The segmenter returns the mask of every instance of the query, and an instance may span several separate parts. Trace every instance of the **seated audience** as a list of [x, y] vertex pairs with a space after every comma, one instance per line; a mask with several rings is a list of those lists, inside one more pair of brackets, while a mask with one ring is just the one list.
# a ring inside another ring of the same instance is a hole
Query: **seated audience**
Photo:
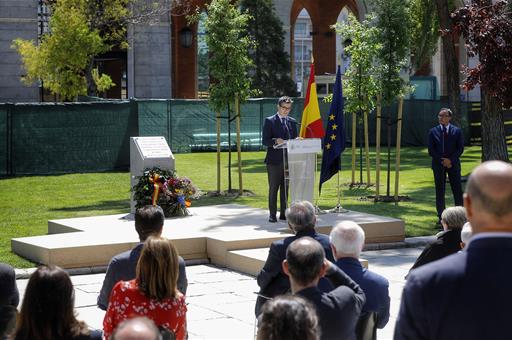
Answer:
[[[164, 213], [161, 207], [157, 206], [147, 205], [136, 210], [135, 217], [135, 228], [139, 236], [140, 242], [132, 249], [117, 255], [113, 257], [108, 266], [101, 290], [97, 300], [98, 307], [103, 310], [106, 310], [112, 288], [120, 280], [126, 281], [134, 279], [137, 262], [139, 258], [144, 241], [151, 235], [159, 236], [161, 235], [165, 219]], [[185, 268], [185, 263], [182, 257], [179, 257], [178, 289], [181, 293], [186, 294], [187, 286], [187, 280]]]
[[462, 250], [469, 242], [472, 235], [472, 228], [470, 222], [466, 222], [463, 227], [461, 231], [461, 241], [460, 246]]
[[277, 340], [281, 339], [314, 340], [320, 339], [320, 332], [316, 312], [313, 306], [303, 298], [295, 295], [280, 295], [265, 304], [259, 317], [258, 325], [257, 340]]
[[474, 168], [467, 182], [464, 197], [464, 206], [473, 231], [471, 240], [464, 250], [411, 271], [402, 293], [400, 307], [395, 328], [394, 339], [450, 340], [454, 339], [475, 340], [489, 339], [502, 340], [511, 338], [510, 322], [512, 318], [512, 297], [510, 285], [512, 274], [509, 265], [512, 261], [512, 164], [500, 161], [487, 161]]
[[[345, 340], [355, 338], [355, 328], [365, 301], [365, 296], [361, 288], [347, 275], [335, 265], [325, 259], [324, 249], [320, 243], [309, 237], [303, 237], [291, 243], [286, 252], [286, 259], [283, 263], [283, 270], [289, 276], [292, 292], [305, 298], [315, 306], [321, 330], [321, 339]], [[324, 276], [330, 280], [335, 288], [329, 292], [321, 292], [317, 286], [319, 279]]]
[[85, 323], [76, 319], [74, 307], [74, 289], [70, 278], [67, 272], [56, 266], [41, 266], [31, 275], [26, 288], [15, 332], [12, 339], [19, 340], [37, 340], [60, 339], [72, 340], [101, 339], [101, 331], [91, 331]]
[[437, 240], [433, 243], [426, 246], [412, 267], [411, 270], [419, 267], [425, 264], [435, 261], [459, 251], [461, 241], [460, 236], [462, 227], [467, 220], [466, 217], [466, 212], [464, 207], [457, 206], [446, 208], [441, 215], [441, 221], [444, 231], [438, 234]]
[[128, 281], [121, 281], [116, 284], [112, 291], [103, 323], [105, 337], [108, 338], [116, 327], [123, 321], [134, 316], [145, 316], [152, 320], [159, 327], [163, 327], [172, 331], [176, 335], [176, 339], [182, 340], [186, 338], [186, 311], [185, 296], [177, 288], [178, 266], [178, 257], [177, 252], [170, 240], [151, 236], [145, 241], [136, 269], [136, 279]]
[[159, 330], [156, 326], [153, 321], [145, 317], [135, 317], [121, 322], [112, 335], [111, 340], [161, 340], [161, 335]]
[[[302, 201], [300, 202], [293, 202], [289, 208], [285, 211], [286, 218], [289, 227], [295, 235], [272, 243], [270, 247], [268, 257], [261, 271], [257, 276], [257, 282], [260, 288], [255, 308], [256, 317], [258, 316], [261, 308], [265, 302], [275, 296], [287, 293], [290, 289], [290, 284], [288, 278], [284, 273], [282, 269], [282, 262], [286, 256], [286, 251], [289, 245], [295, 240], [307, 236], [317, 240], [323, 247], [328, 260], [334, 262], [330, 248], [328, 236], [316, 232], [315, 227], [316, 219], [314, 206], [309, 201]], [[333, 289], [328, 281], [322, 279], [320, 285], [321, 291], [327, 291]]]
[[[361, 316], [356, 331], [356, 335], [357, 339], [369, 338], [363, 336], [367, 330], [362, 326], [368, 322], [367, 318], [372, 318], [377, 328], [384, 328], [389, 319], [390, 313], [389, 281], [386, 278], [363, 267], [359, 260], [360, 253], [364, 247], [365, 239], [365, 234], [363, 229], [357, 224], [351, 221], [345, 221], [337, 224], [332, 230], [330, 234], [330, 238], [333, 255], [336, 260], [336, 265], [341, 269], [362, 288], [366, 297], [366, 301], [362, 308]], [[372, 339], [376, 339], [376, 329], [372, 327]], [[373, 325], [373, 321], [369, 324]]]
[[9, 264], [0, 263], [0, 339], [4, 339], [6, 335], [13, 331], [15, 326], [17, 310], [17, 307], [19, 303], [19, 294], [16, 282], [16, 277], [14, 269]]

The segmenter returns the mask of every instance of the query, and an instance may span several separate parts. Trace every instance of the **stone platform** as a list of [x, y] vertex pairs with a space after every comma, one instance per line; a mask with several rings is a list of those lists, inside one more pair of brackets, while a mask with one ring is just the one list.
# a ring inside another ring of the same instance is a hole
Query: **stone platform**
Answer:
[[[163, 236], [173, 240], [180, 254], [186, 260], [208, 260], [217, 265], [224, 266], [253, 275], [262, 265], [271, 242], [289, 236], [290, 232], [285, 222], [269, 223], [267, 210], [232, 204], [190, 208], [192, 215], [182, 218], [167, 218], [163, 230]], [[52, 264], [67, 268], [74, 268], [106, 265], [113, 255], [132, 248], [139, 241], [134, 226], [133, 214], [121, 214], [102, 216], [55, 220], [48, 221], [48, 235], [12, 239], [11, 244], [13, 252], [36, 263]], [[365, 230], [367, 243], [404, 242], [404, 224], [402, 220], [352, 211], [340, 214], [334, 213], [325, 214], [317, 216], [317, 231], [328, 234], [333, 225], [342, 220], [353, 220]]]

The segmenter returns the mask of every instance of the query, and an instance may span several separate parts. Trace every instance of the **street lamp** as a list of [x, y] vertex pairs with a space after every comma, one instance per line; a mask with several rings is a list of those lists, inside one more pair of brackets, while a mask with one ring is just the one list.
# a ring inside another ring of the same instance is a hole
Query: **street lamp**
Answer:
[[184, 27], [179, 33], [179, 37], [180, 45], [185, 48], [189, 48], [192, 46], [193, 36], [193, 31], [188, 27]]

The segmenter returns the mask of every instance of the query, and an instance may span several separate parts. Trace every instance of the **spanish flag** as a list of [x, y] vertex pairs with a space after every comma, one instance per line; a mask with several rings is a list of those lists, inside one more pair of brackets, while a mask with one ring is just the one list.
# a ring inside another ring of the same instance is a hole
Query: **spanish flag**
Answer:
[[310, 66], [310, 74], [308, 84], [307, 92], [304, 104], [304, 108], [302, 116], [301, 127], [299, 136], [305, 138], [322, 138], [325, 134], [320, 114], [317, 94], [315, 80], [314, 63], [312, 62]]

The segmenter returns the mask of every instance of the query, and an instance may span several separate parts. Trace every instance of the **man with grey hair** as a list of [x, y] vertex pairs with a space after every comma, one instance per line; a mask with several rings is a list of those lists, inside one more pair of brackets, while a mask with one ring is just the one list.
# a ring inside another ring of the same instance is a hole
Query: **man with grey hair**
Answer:
[[464, 207], [457, 206], [446, 208], [441, 215], [441, 221], [444, 231], [438, 234], [436, 241], [431, 244], [427, 245], [413, 265], [411, 269], [412, 270], [428, 263], [435, 261], [452, 254], [456, 253], [460, 250], [461, 234], [461, 230], [464, 224], [467, 220], [466, 215], [466, 211]]
[[[292, 292], [305, 298], [315, 306], [320, 326], [322, 340], [354, 340], [356, 326], [362, 307], [365, 302], [365, 295], [361, 287], [346, 274], [332, 263], [325, 259], [325, 252], [321, 244], [309, 237], [303, 237], [292, 242], [286, 252], [286, 258], [282, 264], [284, 272], [289, 276]], [[318, 287], [320, 278], [325, 277], [333, 283], [333, 289], [328, 292], [322, 292]]]
[[461, 241], [460, 246], [462, 250], [469, 242], [472, 236], [472, 228], [470, 222], [466, 222], [463, 227], [461, 233]]
[[464, 251], [449, 256], [412, 271], [404, 287], [394, 335], [394, 340], [409, 339], [437, 340], [458, 339], [470, 340], [493, 339], [510, 339], [510, 328], [512, 297], [510, 286], [512, 275], [509, 265], [512, 261], [512, 165], [501, 161], [487, 161], [476, 167], [472, 172], [467, 183], [464, 201], [467, 217], [473, 229], [473, 236]]
[[262, 144], [267, 147], [267, 152], [265, 160], [267, 170], [269, 190], [268, 202], [269, 212], [269, 222], [273, 223], [277, 222], [277, 193], [280, 192], [280, 215], [279, 219], [285, 220], [285, 211], [287, 204], [287, 195], [288, 189], [284, 174], [286, 159], [286, 150], [274, 147], [283, 144], [286, 140], [295, 139], [297, 136], [297, 124], [295, 119], [289, 116], [292, 106], [293, 100], [287, 96], [283, 96], [279, 98], [277, 105], [277, 113], [265, 119], [262, 131]]
[[[376, 328], [384, 328], [389, 319], [390, 313], [389, 280], [380, 275], [368, 270], [361, 265], [359, 258], [365, 242], [365, 235], [364, 231], [359, 225], [352, 221], [344, 221], [337, 224], [332, 230], [330, 234], [330, 242], [336, 265], [355, 281], [363, 290], [366, 296], [366, 301], [362, 308], [362, 312], [356, 330], [356, 339], [362, 339], [365, 332], [364, 325], [368, 318], [372, 318], [375, 322]], [[376, 329], [372, 329], [373, 339], [376, 339]]]
[[[314, 205], [307, 201], [301, 201], [297, 202], [293, 202], [290, 207], [286, 211], [286, 217], [288, 222], [288, 226], [295, 235], [272, 243], [269, 250], [269, 254], [264, 266], [257, 277], [257, 282], [260, 288], [255, 309], [256, 316], [260, 315], [260, 309], [267, 300], [281, 294], [288, 292], [290, 288], [289, 280], [282, 270], [282, 262], [286, 256], [286, 249], [295, 240], [307, 236], [311, 237], [319, 242], [323, 247], [329, 261], [334, 262], [330, 247], [328, 236], [316, 232], [315, 228], [316, 220]], [[321, 280], [320, 287], [323, 290], [327, 290], [332, 289], [332, 285], [326, 280]]]

